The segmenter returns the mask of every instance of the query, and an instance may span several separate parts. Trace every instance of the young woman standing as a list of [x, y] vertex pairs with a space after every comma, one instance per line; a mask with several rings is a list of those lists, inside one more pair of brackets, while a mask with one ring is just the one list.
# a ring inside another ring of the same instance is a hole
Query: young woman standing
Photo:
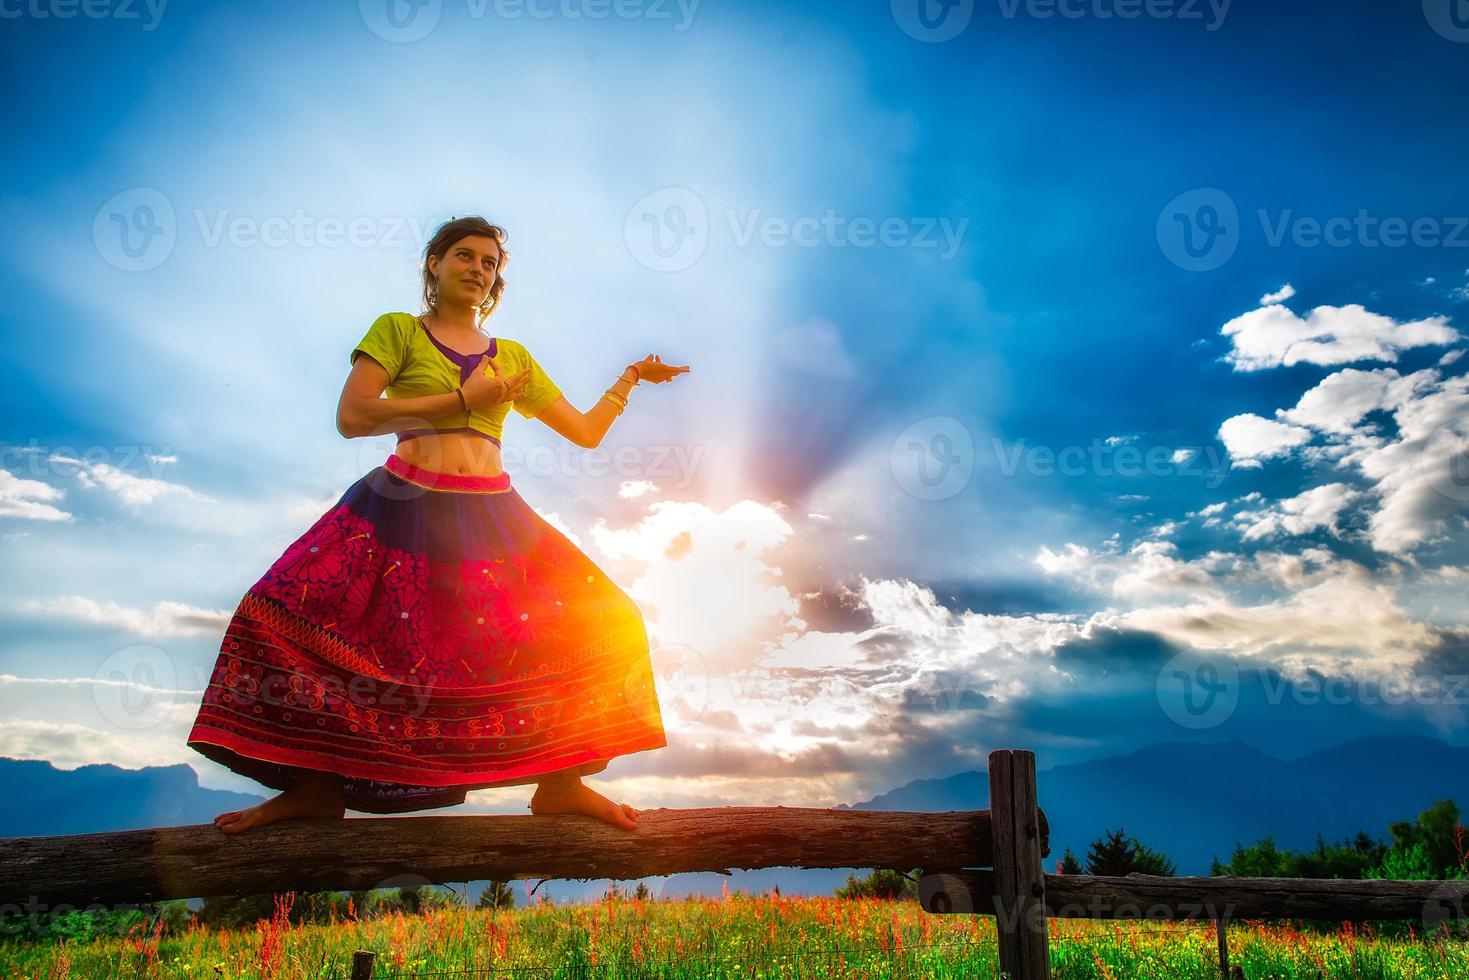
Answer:
[[639, 383], [663, 383], [690, 370], [652, 355], [628, 366], [587, 413], [574, 409], [523, 344], [479, 329], [503, 296], [506, 231], [478, 216], [454, 219], [439, 228], [423, 253], [424, 314], [391, 313], [378, 317], [355, 350], [338, 406], [337, 429], [347, 438], [397, 432], [399, 443], [387, 460], [359, 480], [250, 587], [233, 615], [187, 744], [218, 763], [283, 792], [260, 805], [219, 815], [214, 823], [227, 834], [285, 819], [344, 816], [345, 810], [392, 813], [456, 805], [473, 789], [536, 783], [531, 812], [584, 814], [632, 830], [638, 813], [582, 784], [581, 777], [603, 771], [612, 757], [666, 746], [644, 624], [636, 604], [583, 553], [520, 498], [501, 466], [501, 433], [509, 409], [541, 421], [579, 447], [597, 447]]

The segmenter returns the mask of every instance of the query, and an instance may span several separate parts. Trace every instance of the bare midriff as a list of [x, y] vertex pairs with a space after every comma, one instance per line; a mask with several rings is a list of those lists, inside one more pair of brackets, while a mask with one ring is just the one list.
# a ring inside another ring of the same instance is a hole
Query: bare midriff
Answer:
[[485, 437], [463, 433], [444, 433], [439, 435], [420, 435], [399, 442], [394, 451], [403, 460], [423, 469], [440, 473], [491, 477], [499, 475], [502, 471], [500, 446]]

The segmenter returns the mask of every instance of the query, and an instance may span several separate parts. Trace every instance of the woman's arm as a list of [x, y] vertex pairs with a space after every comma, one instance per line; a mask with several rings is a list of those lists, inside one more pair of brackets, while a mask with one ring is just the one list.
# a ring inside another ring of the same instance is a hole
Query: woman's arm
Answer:
[[[602, 397], [586, 412], [579, 411], [564, 397], [560, 397], [535, 417], [577, 446], [587, 449], [597, 449], [619, 413], [618, 406], [610, 399]], [[631, 371], [624, 369], [622, 376], [610, 387], [625, 399], [633, 386]]]
[[341, 394], [337, 411], [337, 428], [342, 437], [349, 438], [386, 434], [419, 422], [445, 417], [460, 411], [460, 397], [454, 392], [401, 399], [386, 399], [381, 397], [390, 380], [387, 370], [369, 355], [364, 353], [357, 357]]

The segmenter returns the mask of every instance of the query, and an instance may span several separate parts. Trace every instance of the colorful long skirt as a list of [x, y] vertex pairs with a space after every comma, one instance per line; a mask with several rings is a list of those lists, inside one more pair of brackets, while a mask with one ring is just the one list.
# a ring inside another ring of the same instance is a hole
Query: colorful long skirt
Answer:
[[351, 486], [248, 590], [232, 616], [187, 743], [207, 757], [270, 788], [288, 789], [304, 771], [340, 775], [348, 810], [391, 813], [458, 805], [471, 789], [530, 784], [551, 773], [595, 774], [616, 756], [666, 746], [644, 623], [638, 606], [563, 534], [538, 515], [511, 486], [508, 473], [487, 477], [442, 474], [418, 468], [394, 454]]

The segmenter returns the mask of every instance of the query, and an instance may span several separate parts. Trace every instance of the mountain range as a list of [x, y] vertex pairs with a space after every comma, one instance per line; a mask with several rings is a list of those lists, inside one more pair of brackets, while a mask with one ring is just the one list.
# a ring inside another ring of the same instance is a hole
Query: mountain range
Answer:
[[[1445, 796], [1469, 806], [1469, 750], [1427, 736], [1363, 737], [1286, 761], [1238, 742], [1160, 742], [1129, 754], [1039, 770], [1037, 777], [1038, 798], [1050, 826], [1049, 871], [1068, 846], [1084, 864], [1089, 843], [1118, 828], [1175, 861], [1179, 875], [1208, 875], [1211, 859], [1228, 860], [1234, 848], [1271, 834], [1279, 847], [1295, 850], [1313, 849], [1319, 834], [1330, 844], [1355, 836], [1359, 830], [1386, 841], [1390, 823], [1411, 819]], [[264, 796], [201, 788], [194, 770], [185, 764], [129, 770], [110, 765], [90, 765], [63, 771], [44, 761], [0, 759], [0, 837], [56, 835], [209, 823], [217, 813], [258, 803]], [[726, 883], [731, 891], [762, 893], [777, 884], [783, 894], [828, 894], [859, 869], [775, 869], [683, 874], [647, 881], [657, 896], [718, 895]], [[945, 778], [913, 781], [867, 801], [839, 805], [839, 809], [937, 811], [989, 808], [987, 774], [971, 770]], [[550, 880], [539, 887], [558, 901], [589, 899], [606, 891], [606, 879], [587, 881]], [[471, 902], [484, 883], [470, 883]], [[517, 902], [525, 893], [516, 883]]]

